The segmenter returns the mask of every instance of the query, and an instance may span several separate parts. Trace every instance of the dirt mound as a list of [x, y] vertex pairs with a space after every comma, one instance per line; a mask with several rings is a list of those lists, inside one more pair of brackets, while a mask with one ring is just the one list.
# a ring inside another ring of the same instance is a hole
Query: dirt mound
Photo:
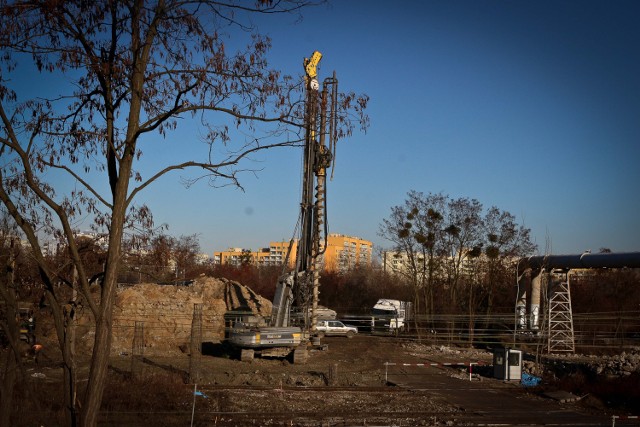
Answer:
[[117, 295], [114, 312], [114, 322], [112, 348], [113, 354], [125, 354], [132, 351], [134, 335], [137, 327], [139, 332], [143, 337], [143, 350], [146, 355], [184, 351], [189, 348], [195, 304], [202, 304], [202, 334], [203, 342], [216, 342], [224, 338], [225, 321], [224, 316], [229, 310], [248, 311], [267, 316], [271, 311], [271, 302], [258, 295], [249, 288], [231, 280], [202, 277], [187, 286], [162, 285], [154, 284], [139, 284], [121, 289]]

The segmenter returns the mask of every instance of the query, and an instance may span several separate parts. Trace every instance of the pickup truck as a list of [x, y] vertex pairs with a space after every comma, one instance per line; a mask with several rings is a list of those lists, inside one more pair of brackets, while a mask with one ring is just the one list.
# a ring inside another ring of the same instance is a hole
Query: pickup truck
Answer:
[[352, 338], [358, 331], [356, 327], [343, 324], [341, 321], [333, 320], [318, 320], [316, 329], [318, 336], [345, 336], [348, 338]]

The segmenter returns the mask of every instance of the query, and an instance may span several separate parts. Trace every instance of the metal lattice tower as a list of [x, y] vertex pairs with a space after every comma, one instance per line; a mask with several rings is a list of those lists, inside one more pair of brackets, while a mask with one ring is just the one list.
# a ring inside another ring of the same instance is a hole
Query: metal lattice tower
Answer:
[[194, 304], [191, 332], [190, 350], [189, 369], [189, 376], [192, 383], [197, 383], [199, 379], [201, 356], [202, 334], [202, 308], [203, 304]]
[[565, 273], [565, 280], [559, 282], [549, 290], [550, 293], [548, 305], [548, 349], [549, 353], [560, 352], [575, 352], [575, 344], [570, 291], [569, 276]]

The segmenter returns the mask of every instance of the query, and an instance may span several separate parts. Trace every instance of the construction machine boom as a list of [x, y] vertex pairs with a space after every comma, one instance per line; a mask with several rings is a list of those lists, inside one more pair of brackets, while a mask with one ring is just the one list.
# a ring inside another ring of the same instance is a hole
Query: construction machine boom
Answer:
[[[282, 355], [288, 350], [295, 351], [294, 360], [307, 360], [304, 354], [309, 338], [315, 334], [317, 319], [319, 275], [319, 258], [324, 253], [327, 233], [326, 218], [326, 170], [330, 167], [333, 158], [332, 151], [336, 142], [337, 80], [335, 74], [323, 81], [322, 90], [317, 79], [317, 67], [322, 57], [320, 52], [315, 51], [310, 58], [304, 60], [306, 94], [304, 117], [305, 140], [303, 157], [302, 188], [299, 218], [300, 229], [294, 271], [284, 273], [277, 283], [271, 317], [261, 325], [250, 325], [239, 323], [233, 326], [230, 335], [231, 342], [243, 350], [242, 360], [250, 360], [256, 352], [266, 355]], [[293, 309], [304, 314], [299, 325], [291, 326], [291, 313]]]

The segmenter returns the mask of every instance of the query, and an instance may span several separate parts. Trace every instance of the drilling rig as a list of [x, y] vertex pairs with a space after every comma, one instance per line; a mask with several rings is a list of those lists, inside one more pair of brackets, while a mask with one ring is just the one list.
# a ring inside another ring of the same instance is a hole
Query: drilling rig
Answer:
[[[273, 301], [272, 313], [269, 319], [253, 316], [251, 320], [244, 319], [232, 325], [229, 335], [229, 341], [241, 350], [241, 360], [250, 362], [256, 355], [264, 357], [292, 357], [294, 363], [304, 363], [307, 358], [307, 350], [313, 338], [313, 345], [320, 345], [319, 338], [316, 333], [320, 270], [319, 260], [326, 249], [327, 226], [326, 217], [326, 185], [327, 171], [332, 165], [337, 139], [337, 79], [334, 71], [332, 77], [325, 78], [321, 89], [317, 76], [317, 67], [322, 57], [321, 52], [315, 51], [310, 58], [304, 59], [305, 79], [305, 95], [304, 126], [305, 130], [300, 211], [295, 267], [293, 271], [283, 274], [278, 281]], [[292, 324], [292, 312], [298, 313], [296, 326]], [[284, 263], [284, 269], [288, 264], [288, 258]]]

